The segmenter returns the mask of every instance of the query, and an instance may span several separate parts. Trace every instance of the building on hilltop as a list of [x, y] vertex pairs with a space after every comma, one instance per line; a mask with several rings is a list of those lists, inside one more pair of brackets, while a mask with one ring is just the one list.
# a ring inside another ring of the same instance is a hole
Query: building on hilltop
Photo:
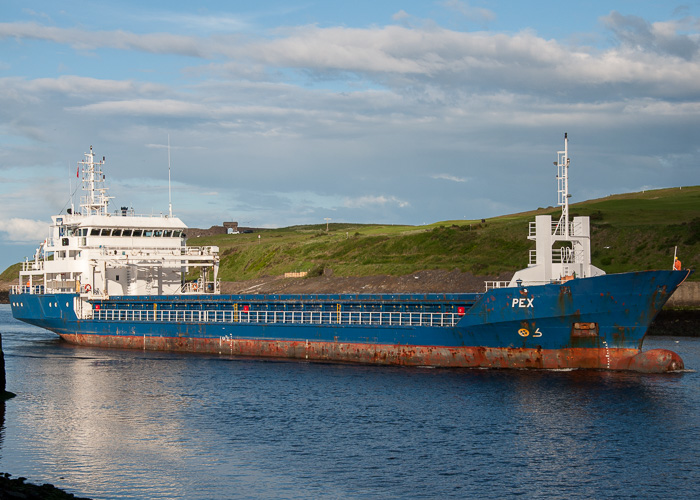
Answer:
[[186, 236], [189, 238], [194, 238], [204, 236], [210, 236], [224, 234], [237, 234], [239, 231], [238, 222], [223, 222], [223, 225], [219, 226], [212, 226], [208, 229], [193, 228], [193, 227], [186, 229]]

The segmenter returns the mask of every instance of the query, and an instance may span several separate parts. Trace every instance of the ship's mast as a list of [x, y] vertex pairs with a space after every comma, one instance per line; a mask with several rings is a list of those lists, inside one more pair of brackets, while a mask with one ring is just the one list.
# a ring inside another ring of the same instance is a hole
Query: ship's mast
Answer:
[[568, 241], [569, 235], [569, 201], [570, 195], [568, 189], [568, 171], [570, 160], [568, 157], [568, 133], [564, 134], [564, 151], [557, 151], [558, 159], [557, 163], [558, 170], [557, 174], [558, 186], [558, 203], [562, 210], [562, 214], [558, 224], [557, 230], [560, 231], [563, 229], [563, 235]]
[[81, 198], [81, 205], [84, 215], [108, 215], [108, 208], [109, 200], [113, 197], [107, 196], [107, 189], [105, 186], [105, 176], [101, 168], [105, 161], [104, 156], [101, 161], [95, 162], [92, 146], [91, 145], [89, 153], [85, 153], [85, 159], [77, 164], [82, 167], [82, 181], [84, 194]]
[[169, 217], [173, 217], [172, 209], [171, 188], [171, 170], [170, 159], [171, 161], [170, 154], [170, 138], [168, 133], [168, 184], [169, 206]]

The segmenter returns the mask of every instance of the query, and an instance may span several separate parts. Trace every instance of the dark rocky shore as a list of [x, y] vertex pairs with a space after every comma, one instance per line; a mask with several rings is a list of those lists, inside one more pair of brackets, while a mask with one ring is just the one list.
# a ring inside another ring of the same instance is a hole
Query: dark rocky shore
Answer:
[[12, 478], [10, 474], [0, 473], [0, 500], [11, 499], [42, 500], [65, 500], [69, 499], [86, 500], [90, 500], [86, 497], [79, 497], [55, 487], [50, 484], [44, 484], [40, 486], [25, 482], [27, 480], [24, 477]]
[[[81, 498], [57, 488], [50, 484], [44, 484], [40, 486], [25, 482], [26, 478], [22, 477], [12, 478], [10, 474], [0, 472], [0, 500], [11, 499], [42, 500], [54, 500], [77, 499]], [[6, 390], [6, 380], [5, 373], [4, 354], [2, 350], [2, 337], [0, 333], [0, 430], [4, 426], [6, 401], [16, 395]], [[0, 434], [0, 443], [2, 438]]]
[[649, 328], [648, 335], [657, 336], [675, 336], [700, 337], [700, 308], [665, 308], [659, 314], [652, 323]]

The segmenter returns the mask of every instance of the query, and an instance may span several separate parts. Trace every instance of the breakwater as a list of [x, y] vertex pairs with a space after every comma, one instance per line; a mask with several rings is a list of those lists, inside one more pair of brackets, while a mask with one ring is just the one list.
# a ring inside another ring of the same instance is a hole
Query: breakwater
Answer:
[[700, 282], [690, 282], [686, 281], [673, 293], [666, 305], [666, 308], [691, 307], [700, 308]]

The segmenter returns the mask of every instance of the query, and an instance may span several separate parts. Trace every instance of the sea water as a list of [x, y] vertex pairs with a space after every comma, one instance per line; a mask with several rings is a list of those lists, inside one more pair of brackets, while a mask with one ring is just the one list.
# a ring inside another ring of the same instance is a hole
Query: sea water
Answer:
[[0, 470], [39, 484], [48, 482], [78, 495], [97, 499], [374, 498], [500, 498], [518, 496], [530, 498], [688, 498], [696, 496], [700, 477], [700, 346], [698, 337], [648, 338], [644, 348], [664, 347], [677, 351], [690, 370], [680, 374], [653, 375], [588, 371], [461, 370], [342, 365], [79, 347], [62, 342], [55, 334], [15, 321], [7, 305], [0, 306], [0, 326], [5, 356], [8, 390], [18, 395], [4, 403], [4, 420], [0, 429]]

